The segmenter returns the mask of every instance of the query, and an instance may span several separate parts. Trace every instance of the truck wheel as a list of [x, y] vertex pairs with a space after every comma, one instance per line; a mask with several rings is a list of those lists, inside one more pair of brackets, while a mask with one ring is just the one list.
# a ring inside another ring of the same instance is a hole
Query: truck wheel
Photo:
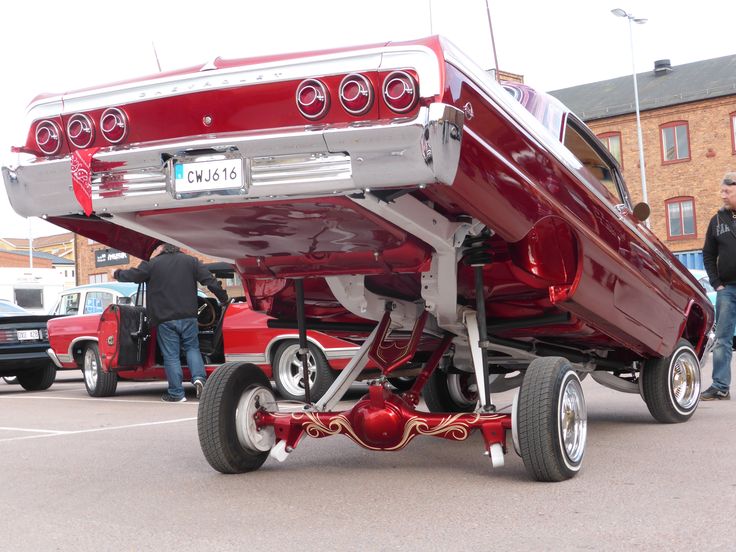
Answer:
[[89, 395], [93, 397], [104, 397], [114, 395], [117, 385], [117, 374], [103, 371], [99, 357], [98, 347], [96, 343], [91, 343], [85, 348], [84, 357], [83, 370], [85, 386]]
[[587, 432], [587, 412], [580, 380], [566, 359], [558, 357], [547, 357], [533, 360], [527, 369], [519, 392], [518, 403], [515, 414], [517, 418], [511, 422], [517, 427], [519, 451], [527, 471], [537, 481], [561, 481], [571, 478], [580, 470], [585, 448]]
[[422, 389], [422, 395], [430, 412], [471, 412], [476, 406], [478, 399], [477, 385], [473, 374], [464, 372], [458, 373], [453, 372], [449, 373], [443, 370], [435, 370]]
[[660, 359], [652, 359], [646, 362], [640, 376], [642, 380], [642, 394], [649, 411], [656, 420], [663, 423], [675, 423], [687, 421], [694, 413], [699, 403], [701, 384], [700, 366], [697, 356], [690, 343], [684, 339], [680, 339], [671, 355]]
[[55, 380], [56, 372], [56, 366], [50, 361], [41, 367], [17, 374], [17, 382], [26, 390], [31, 391], [38, 391], [47, 389], [52, 385]]
[[269, 381], [261, 369], [252, 364], [232, 362], [224, 364], [215, 370], [208, 380], [199, 403], [197, 424], [200, 446], [209, 464], [217, 471], [227, 474], [251, 472], [258, 469], [265, 461], [275, 442], [275, 433], [272, 427], [258, 429], [253, 416], [259, 409], [277, 410], [275, 398]]
[[[273, 378], [279, 393], [282, 397], [289, 400], [305, 401], [303, 369], [302, 363], [297, 354], [299, 349], [299, 343], [291, 340], [279, 345], [275, 353], [272, 366], [273, 370]], [[322, 351], [310, 343], [308, 345], [309, 353], [307, 357], [310, 388], [310, 399], [314, 402], [319, 400], [329, 388], [335, 379], [335, 374], [329, 365]]]

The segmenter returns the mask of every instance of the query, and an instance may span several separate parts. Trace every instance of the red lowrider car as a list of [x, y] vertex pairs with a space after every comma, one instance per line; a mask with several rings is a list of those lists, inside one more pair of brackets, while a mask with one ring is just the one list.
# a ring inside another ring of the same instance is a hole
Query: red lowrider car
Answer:
[[[85, 285], [65, 290], [52, 313], [60, 317], [48, 321], [49, 354], [59, 369], [82, 369], [87, 392], [94, 397], [110, 396], [116, 392], [118, 380], [166, 380], [161, 354], [155, 343], [155, 334], [149, 332], [144, 318], [144, 331], [139, 339], [117, 339], [118, 327], [113, 323], [114, 332], [105, 331], [112, 325], [106, 321], [122, 316], [120, 312], [146, 313], [143, 309], [132, 309], [123, 305], [136, 305], [138, 284], [112, 282]], [[268, 377], [273, 379], [281, 395], [287, 399], [304, 400], [304, 388], [302, 364], [296, 354], [298, 347], [298, 335], [267, 327], [268, 317], [249, 308], [242, 298], [236, 299], [227, 306], [224, 318], [219, 302], [201, 293], [199, 319], [200, 344], [208, 375], [222, 362], [248, 362], [258, 365]], [[357, 350], [357, 346], [319, 332], [309, 332], [308, 369], [312, 392], [320, 397], [334, 381], [336, 370], [342, 369]], [[130, 349], [121, 353], [118, 348], [127, 344]], [[185, 381], [190, 378], [184, 365]]]
[[[654, 417], [661, 422], [681, 422], [691, 418], [699, 402], [700, 361], [708, 351], [714, 309], [698, 284], [643, 223], [648, 207], [632, 204], [617, 163], [584, 124], [557, 101], [522, 85], [498, 83], [444, 39], [435, 37], [415, 41], [248, 59], [218, 59], [203, 65], [93, 89], [39, 97], [28, 108], [27, 141], [17, 146], [18, 162], [2, 170], [11, 203], [20, 214], [42, 216], [59, 225], [144, 259], [164, 239], [234, 263], [242, 279], [250, 306], [297, 330], [303, 350], [308, 328], [334, 332], [363, 344], [325, 395], [295, 412], [281, 410], [261, 370], [246, 360], [225, 363], [208, 381], [199, 409], [200, 444], [212, 467], [227, 473], [255, 470], [270, 456], [283, 461], [305, 435], [318, 438], [342, 433], [369, 450], [399, 450], [419, 434], [461, 440], [478, 430], [493, 466], [502, 465], [510, 440], [535, 480], [562, 480], [576, 475], [582, 464], [587, 436], [586, 409], [580, 378], [586, 375], [614, 389], [640, 394]], [[371, 358], [384, 373], [350, 410], [335, 411], [336, 404]], [[412, 389], [402, 394], [392, 392], [385, 379], [408, 364], [422, 368]], [[520, 386], [512, 411], [497, 412], [491, 392]], [[417, 409], [421, 389], [430, 412]]]

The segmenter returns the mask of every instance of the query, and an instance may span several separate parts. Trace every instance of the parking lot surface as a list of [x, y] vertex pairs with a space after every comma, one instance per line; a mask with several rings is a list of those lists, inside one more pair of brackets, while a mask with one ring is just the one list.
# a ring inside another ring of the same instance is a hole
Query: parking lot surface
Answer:
[[[588, 378], [583, 382], [589, 413], [588, 444], [582, 472], [569, 482], [538, 484], [527, 477], [521, 459], [510, 451], [504, 468], [492, 469], [478, 434], [461, 443], [418, 437], [405, 450], [393, 454], [364, 451], [346, 438], [305, 439], [282, 465], [271, 459], [258, 471], [241, 475], [223, 475], [211, 470], [200, 450], [196, 427], [197, 403], [189, 387], [189, 402], [169, 405], [158, 400], [166, 387], [165, 382], [121, 383], [115, 398], [90, 399], [78, 372], [62, 373], [47, 392], [24, 392], [19, 386], [0, 383], [0, 550], [23, 550], [325, 550], [734, 550], [736, 531], [732, 513], [736, 512], [736, 401], [702, 402], [693, 418], [685, 424], [665, 425], [654, 422], [638, 395], [626, 395], [602, 387]], [[498, 405], [510, 404], [511, 392], [495, 397]], [[367, 388], [358, 384], [350, 394], [357, 399]], [[710, 383], [710, 365], [704, 370], [703, 385]]]

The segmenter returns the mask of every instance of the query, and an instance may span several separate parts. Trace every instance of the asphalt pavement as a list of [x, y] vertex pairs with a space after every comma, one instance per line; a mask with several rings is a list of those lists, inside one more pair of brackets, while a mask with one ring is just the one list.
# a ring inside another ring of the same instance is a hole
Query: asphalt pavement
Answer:
[[[0, 385], [0, 551], [210, 550], [215, 551], [275, 550], [323, 551], [438, 550], [736, 550], [736, 400], [702, 403], [689, 423], [670, 425], [655, 423], [640, 397], [606, 389], [588, 378], [583, 381], [589, 416], [588, 442], [582, 471], [573, 479], [562, 483], [531, 482], [520, 458], [510, 451], [503, 468], [493, 469], [477, 434], [462, 443], [419, 437], [401, 452], [379, 453], [363, 450], [342, 436], [316, 440], [306, 438], [282, 465], [270, 458], [258, 472], [224, 476], [212, 470], [199, 449], [196, 426], [197, 404], [190, 387], [188, 403], [169, 404], [159, 401], [165, 382], [120, 383], [116, 396], [99, 400], [88, 396], [79, 372], [64, 372], [47, 392], [26, 392], [16, 385]], [[510, 404], [511, 392], [494, 397], [497, 405]], [[356, 385], [349, 398], [358, 398], [367, 388]], [[710, 383], [710, 365], [704, 368], [703, 387]]]

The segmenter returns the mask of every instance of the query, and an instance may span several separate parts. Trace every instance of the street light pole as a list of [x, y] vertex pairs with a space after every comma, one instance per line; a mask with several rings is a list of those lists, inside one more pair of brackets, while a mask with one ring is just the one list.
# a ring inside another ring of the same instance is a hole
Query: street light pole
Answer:
[[637, 18], [633, 15], [617, 7], [610, 12], [619, 17], [624, 17], [628, 19], [632, 65], [632, 69], [634, 89], [635, 108], [637, 131], [641, 180], [642, 192], [642, 201], [648, 204], [648, 199], [645, 167], [643, 143], [640, 116], [637, 76], [635, 65], [634, 44], [633, 39], [632, 22], [639, 24], [644, 24], [648, 20], [644, 18]]

